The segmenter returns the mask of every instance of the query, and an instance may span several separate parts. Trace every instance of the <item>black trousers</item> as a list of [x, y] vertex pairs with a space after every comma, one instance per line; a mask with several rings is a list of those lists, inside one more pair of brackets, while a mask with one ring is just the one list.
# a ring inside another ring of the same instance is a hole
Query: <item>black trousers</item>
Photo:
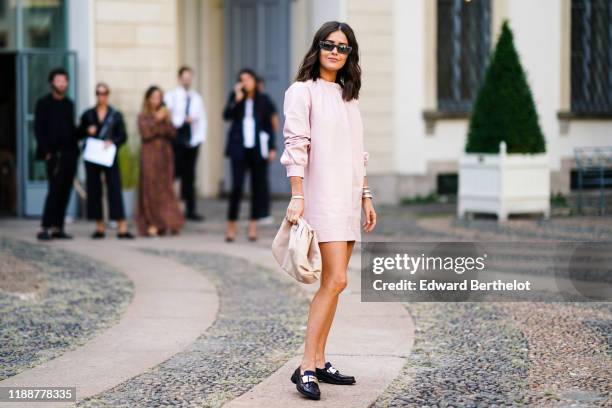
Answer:
[[243, 159], [231, 159], [232, 185], [232, 190], [230, 196], [228, 215], [228, 220], [233, 221], [238, 219], [240, 204], [242, 198], [244, 182], [247, 170], [251, 174], [251, 204], [250, 219], [253, 220], [265, 217], [267, 214], [268, 178], [268, 162], [264, 160], [259, 159], [254, 148], [247, 148]]
[[65, 215], [70, 196], [72, 190], [73, 182], [76, 172], [78, 155], [78, 151], [67, 151], [54, 154], [52, 158], [46, 161], [46, 169], [48, 188], [43, 211], [41, 226], [45, 229], [53, 227], [63, 231]]
[[189, 215], [197, 213], [196, 212], [195, 180], [196, 176], [196, 166], [199, 149], [200, 146], [190, 147], [174, 143], [175, 169], [175, 177], [180, 179], [181, 193], [181, 199], [185, 201], [186, 209], [186, 213]]
[[89, 220], [103, 220], [102, 201], [102, 183], [101, 176], [104, 174], [107, 189], [107, 196], [109, 208], [109, 216], [111, 220], [121, 220], [125, 219], [125, 214], [123, 202], [120, 173], [117, 161], [110, 167], [101, 166], [93, 163], [85, 162], [86, 176], [87, 202], [87, 215]]

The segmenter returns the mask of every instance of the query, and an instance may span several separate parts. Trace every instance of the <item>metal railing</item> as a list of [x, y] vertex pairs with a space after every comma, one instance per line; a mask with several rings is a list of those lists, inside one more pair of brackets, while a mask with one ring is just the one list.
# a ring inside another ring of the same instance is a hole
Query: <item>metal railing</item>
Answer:
[[582, 147], [574, 149], [577, 171], [577, 180], [579, 196], [578, 197], [578, 212], [582, 214], [584, 207], [584, 188], [595, 188], [599, 190], [599, 214], [605, 214], [606, 204], [605, 189], [612, 187], [612, 175], [610, 171], [612, 168], [612, 146], [606, 146], [604, 147]]

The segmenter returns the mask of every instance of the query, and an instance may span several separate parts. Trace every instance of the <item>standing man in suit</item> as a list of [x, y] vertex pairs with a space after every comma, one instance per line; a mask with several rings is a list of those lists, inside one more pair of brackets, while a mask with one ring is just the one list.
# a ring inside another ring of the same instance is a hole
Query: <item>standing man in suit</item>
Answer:
[[67, 71], [62, 68], [58, 68], [51, 71], [48, 77], [51, 92], [37, 100], [35, 108], [34, 127], [35, 137], [37, 142], [35, 155], [36, 159], [45, 161], [48, 186], [47, 195], [45, 201], [40, 231], [37, 236], [39, 240], [62, 239], [68, 239], [73, 238], [64, 231], [64, 219], [77, 167], [77, 162], [79, 154], [78, 137], [75, 122], [74, 104], [66, 94], [68, 88], [69, 80]]
[[178, 72], [179, 86], [165, 94], [164, 101], [171, 113], [173, 126], [177, 129], [177, 137], [173, 145], [175, 160], [175, 177], [181, 180], [181, 199], [185, 201], [185, 215], [188, 220], [201, 221], [205, 218], [197, 212], [196, 203], [195, 183], [197, 158], [200, 146], [206, 140], [207, 120], [204, 104], [201, 95], [192, 89], [193, 71], [189, 66], [182, 66]]

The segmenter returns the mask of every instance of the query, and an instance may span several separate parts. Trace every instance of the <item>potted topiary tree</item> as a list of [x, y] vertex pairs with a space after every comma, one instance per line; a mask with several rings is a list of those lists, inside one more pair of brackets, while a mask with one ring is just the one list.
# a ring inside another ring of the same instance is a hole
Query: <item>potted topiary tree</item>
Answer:
[[136, 194], [136, 188], [138, 184], [140, 165], [139, 155], [133, 152], [128, 143], [124, 143], [119, 150], [119, 163], [121, 176], [122, 190], [123, 197], [126, 215], [126, 220], [132, 217], [134, 213]]
[[546, 219], [550, 213], [550, 173], [544, 137], [538, 122], [538, 116], [530, 88], [513, 42], [513, 36], [507, 21], [504, 21], [501, 33], [492, 56], [482, 85], [477, 95], [470, 121], [465, 152], [459, 163], [458, 217], [463, 217], [468, 213], [492, 213], [497, 215], [499, 221], [505, 221], [510, 213], [543, 213]]

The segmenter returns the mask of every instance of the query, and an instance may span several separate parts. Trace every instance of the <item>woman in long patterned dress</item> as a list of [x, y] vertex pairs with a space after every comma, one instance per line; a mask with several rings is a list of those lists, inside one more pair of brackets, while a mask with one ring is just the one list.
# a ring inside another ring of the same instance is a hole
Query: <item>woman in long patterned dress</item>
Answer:
[[167, 232], [178, 234], [184, 223], [184, 217], [180, 209], [180, 205], [173, 188], [174, 172], [174, 160], [171, 142], [176, 136], [176, 131], [172, 124], [169, 112], [162, 104], [163, 96], [161, 89], [153, 85], [145, 93], [142, 111], [138, 117], [138, 125], [142, 141], [141, 154], [141, 164], [137, 214], [136, 218], [139, 234], [147, 236], [163, 235]]
[[320, 399], [319, 381], [343, 385], [356, 383], [355, 377], [342, 374], [326, 359], [325, 348], [340, 294], [347, 285], [347, 268], [355, 242], [361, 240], [360, 222], [362, 210], [365, 216], [363, 228], [366, 233], [372, 231], [376, 224], [376, 216], [365, 172], [368, 156], [363, 147], [363, 129], [358, 100], [361, 83], [361, 72], [356, 38], [350, 26], [336, 21], [324, 23], [317, 32], [299, 70], [296, 80], [286, 91], [284, 104], [285, 120], [284, 128], [285, 148], [280, 160], [286, 168], [291, 185], [292, 197], [286, 212], [286, 218], [294, 224], [301, 215], [313, 228], [318, 240], [322, 258], [322, 274], [320, 287], [311, 302], [306, 332], [305, 349], [301, 363], [291, 377], [299, 392], [311, 399]]

